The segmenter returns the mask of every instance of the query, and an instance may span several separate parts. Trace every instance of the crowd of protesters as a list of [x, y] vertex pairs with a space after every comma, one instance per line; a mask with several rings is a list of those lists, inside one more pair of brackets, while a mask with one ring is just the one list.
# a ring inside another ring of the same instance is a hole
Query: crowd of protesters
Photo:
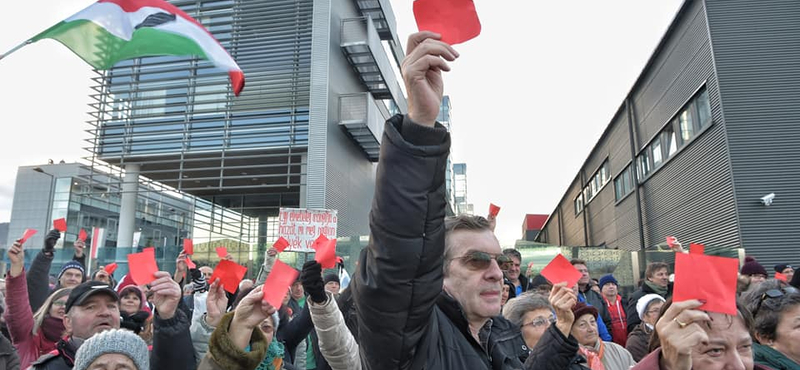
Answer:
[[74, 259], [62, 265], [53, 289], [47, 284], [55, 247], [61, 233], [53, 229], [26, 271], [20, 240], [8, 249], [9, 269], [0, 286], [3, 334], [0, 338], [0, 369], [154, 369], [297, 370], [474, 369], [670, 369], [800, 369], [800, 276], [790, 264], [775, 265], [776, 280], [755, 260], [748, 257], [740, 269], [736, 315], [727, 315], [697, 309], [704, 303], [695, 299], [673, 303], [669, 264], [650, 262], [638, 289], [623, 298], [617, 279], [611, 274], [592, 279], [587, 261], [574, 258], [570, 263], [581, 275], [576, 285], [552, 284], [541, 275], [522, 274], [522, 256], [514, 249], [502, 250], [493, 232], [497, 218], [465, 215], [445, 219], [445, 166], [450, 144], [449, 133], [436, 120], [443, 92], [442, 73], [460, 55], [434, 33], [422, 32], [411, 35], [402, 70], [408, 96], [408, 114], [393, 116], [385, 125], [370, 221], [371, 242], [361, 253], [351, 282], [344, 288], [336, 274], [324, 274], [319, 262], [307, 261], [278, 308], [262, 300], [265, 283], [279, 252], [270, 247], [258, 278], [241, 280], [235, 293], [226, 292], [210, 266], [189, 268], [187, 255], [179, 254], [174, 272], [157, 271], [151, 284], [137, 285], [129, 274], [118, 277], [102, 266], [87, 276], [83, 242], [76, 242]]

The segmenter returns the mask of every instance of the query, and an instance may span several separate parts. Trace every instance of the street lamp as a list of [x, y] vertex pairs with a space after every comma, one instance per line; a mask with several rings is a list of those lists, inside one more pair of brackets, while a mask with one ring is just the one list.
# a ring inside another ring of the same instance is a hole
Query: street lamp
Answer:
[[50, 191], [48, 197], [48, 208], [46, 217], [45, 228], [42, 230], [50, 230], [51, 225], [49, 224], [52, 220], [52, 206], [54, 194], [54, 183], [55, 178], [53, 175], [46, 172], [40, 167], [34, 167], [32, 170], [36, 172], [44, 174], [50, 177]]

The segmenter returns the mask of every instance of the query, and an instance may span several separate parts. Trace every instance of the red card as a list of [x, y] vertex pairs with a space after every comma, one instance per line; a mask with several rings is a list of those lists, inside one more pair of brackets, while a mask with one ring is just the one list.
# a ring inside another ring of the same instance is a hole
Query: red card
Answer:
[[209, 284], [214, 282], [218, 278], [219, 278], [224, 290], [230, 293], [235, 293], [238, 288], [239, 283], [241, 282], [245, 275], [247, 268], [229, 260], [222, 260], [218, 264], [209, 280]]
[[694, 253], [678, 253], [675, 257], [675, 274], [673, 301], [678, 302], [693, 299], [705, 300], [707, 302], [697, 309], [732, 315], [736, 315], [736, 295], [738, 264], [738, 259], [703, 255]]
[[184, 239], [183, 246], [184, 253], [188, 255], [193, 255], [193, 243], [192, 239]]
[[313, 243], [311, 247], [312, 249], [317, 250], [324, 242], [328, 241], [328, 239], [324, 234], [320, 234], [320, 235]]
[[776, 272], [774, 277], [777, 281], [778, 280], [785, 282], [788, 282], [788, 279], [786, 275], [782, 273], [778, 272]]
[[143, 248], [143, 252], [152, 253], [154, 256], [155, 252], [155, 247], [145, 247], [147, 248]]
[[702, 244], [694, 243], [690, 243], [689, 253], [703, 255], [704, 253], [705, 246]]
[[145, 285], [155, 280], [154, 273], [158, 271], [158, 269], [155, 258], [154, 249], [146, 248], [143, 252], [130, 254], [127, 256], [130, 274], [132, 278], [137, 285]]
[[216, 252], [220, 259], [225, 258], [228, 254], [226, 247], [217, 247], [216, 250]]
[[276, 261], [263, 286], [263, 300], [275, 307], [280, 307], [284, 298], [286, 295], [291, 284], [297, 279], [299, 272], [286, 264], [279, 260]]
[[118, 268], [118, 264], [115, 262], [103, 266], [105, 267], [103, 268], [108, 274], [113, 275], [114, 271]]
[[24, 244], [30, 237], [37, 233], [37, 230], [31, 229], [25, 229], [25, 230], [22, 237], [19, 239], [20, 243], [20, 244]]
[[64, 218], [61, 218], [54, 220], [53, 223], [55, 229], [61, 232], [66, 232], [67, 230], [67, 226], [66, 221]]
[[322, 268], [331, 268], [335, 267], [336, 263], [336, 239], [331, 239], [320, 243], [316, 250], [315, 259], [317, 261], [320, 263]]
[[196, 268], [196, 264], [187, 256], [185, 261], [189, 269], [194, 269]]
[[479, 35], [481, 31], [481, 25], [474, 4], [472, 0], [417, 0], [413, 2], [413, 9], [418, 29], [422, 31], [432, 31], [441, 34], [441, 41], [452, 45], [464, 42], [473, 38]]
[[491, 203], [490, 204], [489, 211], [489, 215], [493, 217], [495, 217], [498, 215], [501, 208]]
[[559, 254], [539, 273], [553, 284], [555, 284], [567, 281], [567, 287], [573, 287], [583, 275], [576, 269], [570, 263], [563, 255]]
[[83, 229], [81, 229], [78, 235], [78, 240], [85, 242], [86, 238], [87, 238], [87, 234], [85, 230]]
[[289, 242], [284, 238], [283, 237], [279, 237], [279, 238], [273, 245], [273, 246], [278, 252], [282, 252], [283, 251], [289, 246]]

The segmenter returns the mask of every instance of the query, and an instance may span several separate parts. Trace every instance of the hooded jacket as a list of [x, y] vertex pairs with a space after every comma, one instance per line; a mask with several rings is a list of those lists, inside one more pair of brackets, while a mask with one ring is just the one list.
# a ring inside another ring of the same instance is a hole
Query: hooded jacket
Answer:
[[419, 125], [398, 114], [386, 123], [383, 136], [370, 218], [370, 240], [365, 252], [361, 253], [358, 269], [350, 286], [357, 312], [359, 344], [362, 348], [362, 368], [373, 370], [415, 369], [519, 369], [527, 353], [520, 331], [502, 317], [494, 318], [486, 352], [472, 336], [460, 305], [443, 292], [443, 270], [445, 198], [445, 171], [451, 138], [444, 127], [438, 123], [432, 128]]

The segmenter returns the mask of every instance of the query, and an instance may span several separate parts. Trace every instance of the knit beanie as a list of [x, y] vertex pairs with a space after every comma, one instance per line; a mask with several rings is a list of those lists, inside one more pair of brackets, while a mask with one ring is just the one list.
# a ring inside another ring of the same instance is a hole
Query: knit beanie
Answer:
[[647, 307], [650, 303], [650, 302], [654, 300], [658, 300], [662, 302], [666, 302], [664, 298], [657, 294], [646, 294], [640, 298], [636, 303], [636, 308], [639, 318], [643, 319], [644, 315], [646, 312]]
[[614, 277], [612, 274], [609, 274], [604, 276], [599, 279], [599, 284], [598, 284], [601, 289], [607, 284], [609, 283], [613, 283], [614, 285], [619, 286], [618, 282]]
[[329, 273], [331, 274], [326, 274], [324, 277], [324, 284], [326, 284], [329, 282], [333, 282], [340, 283], [340, 281], [339, 277], [335, 274]]
[[791, 265], [787, 264], [779, 264], [774, 266], [775, 272], [777, 272], [782, 273], [786, 268], [790, 268], [794, 270], [794, 269]]
[[83, 266], [80, 262], [73, 260], [69, 261], [63, 265], [57, 278], [57, 281], [60, 281], [60, 279], [67, 269], [76, 269], [80, 271], [83, 277], [82, 280], [85, 280], [85, 270]]
[[747, 256], [745, 259], [745, 263], [742, 266], [740, 272], [743, 275], [753, 275], [760, 274], [768, 276], [766, 269], [751, 256]]
[[130, 358], [138, 370], [149, 370], [149, 353], [147, 345], [139, 336], [128, 330], [112, 329], [94, 335], [83, 343], [78, 350], [75, 357], [74, 366], [73, 370], [86, 370], [96, 359], [105, 354], [121, 354]]

